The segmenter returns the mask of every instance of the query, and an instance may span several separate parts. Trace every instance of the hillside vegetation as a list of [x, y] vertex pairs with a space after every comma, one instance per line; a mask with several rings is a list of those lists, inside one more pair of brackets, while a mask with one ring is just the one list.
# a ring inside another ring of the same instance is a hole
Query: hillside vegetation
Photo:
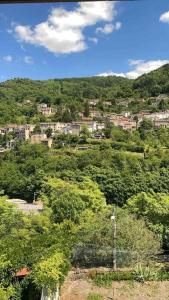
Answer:
[[[99, 98], [100, 102], [98, 105], [98, 109], [105, 110], [102, 101], [109, 100], [112, 104], [110, 108], [111, 111], [117, 112], [123, 109], [123, 101], [129, 100], [133, 102], [130, 108], [132, 111], [132, 107], [138, 106], [137, 99], [144, 98], [154, 97], [164, 93], [169, 93], [169, 66], [168, 64], [154, 71], [135, 80], [128, 80], [130, 79], [115, 76], [103, 77], [76, 78], [68, 79], [60, 79], [46, 80], [42, 81], [18, 78], [0, 83], [0, 124], [11, 122], [21, 123], [45, 121], [44, 116], [38, 114], [37, 109], [37, 103], [45, 103], [55, 108], [58, 113], [52, 117], [51, 121], [71, 121], [78, 118], [78, 112], [83, 111], [87, 100]], [[151, 103], [146, 102], [139, 108], [149, 108]]]
[[[166, 260], [169, 249], [169, 127], [155, 127], [151, 120], [143, 119], [137, 129], [133, 131], [124, 130], [108, 123], [103, 131], [105, 139], [95, 139], [91, 137], [88, 131], [84, 128], [80, 137], [69, 134], [56, 134], [53, 138], [53, 148], [49, 149], [45, 144], [32, 144], [27, 141], [17, 141], [10, 150], [5, 150], [0, 157], [0, 300], [39, 300], [43, 287], [50, 293], [61, 287], [70, 269], [79, 267], [76, 271], [79, 277], [79, 269], [104, 267], [109, 269], [113, 267], [117, 271], [104, 274], [90, 273], [89, 280], [74, 281], [68, 288], [63, 287], [62, 299], [73, 299], [65, 291], [75, 291], [76, 299], [100, 299], [104, 298], [142, 300], [160, 300], [168, 298], [169, 269]], [[142, 77], [134, 81], [117, 77], [38, 81], [34, 81], [26, 79], [16, 79], [1, 84], [0, 122], [36, 122], [40, 120], [49, 120], [37, 112], [37, 103], [44, 102], [59, 109], [50, 120], [57, 120], [60, 113], [63, 120], [73, 119], [77, 117], [76, 113], [82, 109], [86, 99], [100, 97], [104, 100], [103, 93], [113, 102], [113, 97], [108, 96], [108, 91], [115, 94], [115, 90], [129, 92], [137, 98], [144, 91], [145, 83], [150, 77], [156, 84], [164, 72], [164, 77], [160, 93], [164, 92], [162, 88], [166, 86], [168, 78], [167, 71], [168, 65], [158, 70]], [[13, 198], [26, 200], [32, 204], [33, 199], [43, 206], [43, 210], [38, 214], [30, 214], [10, 202]], [[113, 295], [109, 288], [102, 290], [104, 286], [115, 286], [112, 282], [117, 279], [120, 281]], [[26, 276], [21, 280], [16, 277], [26, 269]], [[120, 95], [115, 101], [125, 100], [125, 96]], [[131, 107], [139, 105], [136, 101], [130, 103]], [[116, 252], [117, 270], [114, 262]], [[128, 281], [124, 286], [122, 280]], [[131, 290], [127, 285], [134, 286]], [[159, 293], [154, 287], [159, 287]], [[116, 232], [116, 239], [112, 238]], [[150, 88], [148, 94], [152, 95]], [[141, 85], [136, 88], [136, 83]], [[93, 283], [98, 286], [93, 288]], [[75, 283], [79, 288], [75, 289]]]

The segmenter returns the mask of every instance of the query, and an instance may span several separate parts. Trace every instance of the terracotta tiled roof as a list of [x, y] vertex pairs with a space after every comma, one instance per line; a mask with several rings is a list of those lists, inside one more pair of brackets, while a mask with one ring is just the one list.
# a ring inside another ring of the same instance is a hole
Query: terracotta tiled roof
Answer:
[[31, 272], [26, 268], [27, 267], [23, 268], [16, 273], [16, 277], [23, 277], [29, 274]]

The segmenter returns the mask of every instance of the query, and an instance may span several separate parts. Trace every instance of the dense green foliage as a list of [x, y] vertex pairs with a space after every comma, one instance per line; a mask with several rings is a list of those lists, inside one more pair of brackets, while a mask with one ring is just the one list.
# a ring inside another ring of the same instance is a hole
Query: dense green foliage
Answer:
[[140, 218], [144, 218], [147, 222], [150, 228], [163, 239], [164, 243], [167, 248], [169, 247], [169, 197], [167, 194], [157, 193], [145, 193], [143, 192], [139, 194], [135, 196], [134, 196], [127, 201], [127, 208], [138, 217]]
[[[115, 208], [117, 227], [117, 261], [118, 267], [132, 267], [139, 263], [147, 263], [163, 250], [169, 250], [169, 154], [169, 128], [155, 128], [150, 120], [142, 120], [139, 129], [133, 132], [128, 132], [107, 123], [104, 132], [106, 138], [102, 140], [91, 139], [88, 130], [84, 127], [82, 137], [62, 134], [54, 137], [54, 148], [49, 150], [45, 145], [39, 144], [17, 143], [12, 150], [6, 152], [0, 158], [0, 234], [0, 299], [9, 300], [12, 294], [14, 300], [24, 299], [24, 293], [30, 285], [35, 287], [39, 293], [42, 288], [47, 289], [50, 293], [62, 284], [70, 266], [112, 266], [112, 209]], [[25, 79], [17, 79], [0, 84], [0, 105], [4, 109], [0, 115], [1, 123], [17, 121], [19, 123], [30, 121], [37, 122], [45, 118], [37, 112], [36, 104], [43, 102], [48, 103], [59, 109], [53, 118], [58, 121], [60, 115], [62, 120], [75, 119], [79, 111], [84, 109], [87, 117], [89, 110], [89, 100], [101, 96], [102, 100], [110, 99], [113, 105], [114, 98], [137, 97], [144, 93], [145, 88], [151, 97], [154, 93], [152, 87], [154, 83], [161, 86], [160, 92], [166, 92], [168, 65], [158, 70], [133, 81], [115, 77], [41, 81], [33, 81]], [[32, 202], [34, 198], [44, 202], [44, 209], [42, 213], [37, 215], [23, 213], [16, 207], [6, 201], [4, 194], [11, 198], [19, 198]], [[127, 279], [135, 278], [143, 275], [151, 277], [152, 273], [147, 269], [136, 268], [134, 273], [127, 273]], [[98, 277], [97, 282], [105, 281], [109, 283], [116, 279], [125, 279], [126, 274], [119, 274], [111, 273], [104, 278]], [[16, 280], [16, 272], [25, 267], [31, 272], [21, 283]], [[168, 272], [157, 274], [161, 280], [168, 279]], [[2, 144], [10, 137], [6, 136], [1, 140]], [[149, 88], [150, 78], [153, 78], [153, 83]], [[159, 82], [159, 73], [163, 74]], [[37, 124], [35, 131], [40, 131]], [[46, 134], [52, 135], [49, 129]], [[99, 103], [100, 110], [103, 103]], [[83, 151], [79, 146], [84, 146]], [[25, 101], [30, 100], [29, 104]]]
[[101, 98], [102, 100], [107, 99], [111, 99], [119, 95], [121, 98], [121, 90], [130, 90], [127, 92], [130, 97], [131, 91], [131, 85], [130, 80], [117, 77], [110, 77], [106, 78], [96, 77], [91, 78], [69, 79], [58, 80], [36, 81], [28, 79], [18, 79], [10, 80], [0, 84], [0, 124], [12, 122], [22, 123], [27, 122], [33, 122], [44, 121], [46, 118], [37, 112], [37, 103], [45, 103], [57, 109], [56, 113], [52, 118], [52, 120], [64, 121], [68, 122], [79, 117], [77, 113], [84, 110], [86, 115], [88, 115], [88, 103], [85, 99]]
[[[108, 206], [96, 214], [90, 211], [87, 212], [81, 216], [81, 221], [79, 231], [77, 235], [79, 242], [73, 250], [73, 260], [76, 265], [89, 266], [101, 265], [104, 266], [112, 266], [112, 250], [113, 246], [112, 233], [112, 223], [111, 219], [112, 211], [112, 206]], [[149, 260], [151, 256], [158, 252], [160, 248], [160, 244], [154, 233], [153, 233], [145, 226], [145, 222], [141, 220], [138, 220], [126, 211], [119, 208], [116, 210], [117, 228], [117, 237], [116, 241], [117, 247], [117, 263], [118, 267], [131, 266], [143, 261], [145, 262]]]
[[160, 95], [158, 94], [168, 93], [169, 91], [169, 76], [168, 78], [169, 70], [169, 64], [165, 65], [160, 68], [159, 69], [142, 76], [135, 80], [134, 84], [133, 82], [133, 87], [136, 91], [137, 90], [143, 94], [143, 97], [148, 95], [155, 96]]
[[[125, 104], [126, 98], [129, 105], [129, 109], [134, 112], [137, 112], [142, 109], [159, 110], [163, 110], [169, 107], [169, 103], [163, 99], [160, 101], [149, 99], [151, 97], [156, 97], [161, 94], [169, 94], [169, 65], [166, 65], [154, 71], [135, 80], [130, 80], [126, 78], [118, 77], [114, 76], [104, 77], [78, 78], [66, 79], [57, 79], [42, 81], [35, 81], [28, 79], [24, 79], [18, 78], [0, 83], [0, 124], [10, 123], [15, 122], [19, 124], [27, 123], [31, 122], [36, 123], [40, 121], [50, 120], [55, 121], [62, 121], [69, 122], [79, 118], [78, 113], [84, 111], [85, 116], [89, 116], [89, 99], [99, 99], [99, 102], [96, 107], [101, 111], [119, 112], [125, 109]], [[41, 103], [45, 103], [53, 107], [55, 111], [54, 115], [49, 118], [44, 117], [37, 109], [37, 104]], [[104, 101], [108, 99], [112, 105], [107, 107]], [[144, 98], [144, 102], [139, 100], [140, 98]]]
[[149, 267], [139, 265], [132, 271], [124, 271], [110, 272], [98, 274], [93, 274], [90, 276], [92, 280], [97, 286], [102, 287], [111, 287], [113, 281], [131, 281], [135, 280], [139, 282], [156, 281], [167, 280], [169, 279], [169, 275], [166, 271], [161, 272]]

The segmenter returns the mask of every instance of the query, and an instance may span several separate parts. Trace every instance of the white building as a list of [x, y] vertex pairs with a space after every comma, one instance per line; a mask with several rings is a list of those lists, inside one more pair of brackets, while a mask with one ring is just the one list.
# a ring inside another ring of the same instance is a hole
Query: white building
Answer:
[[97, 129], [97, 122], [95, 121], [89, 121], [83, 120], [85, 121], [78, 121], [73, 123], [73, 124], [81, 126], [80, 127], [80, 131], [83, 130], [84, 127], [88, 127], [86, 128], [91, 132], [96, 131]]
[[40, 113], [47, 117], [51, 116], [54, 112], [51, 107], [44, 103], [40, 104], [39, 104], [37, 108]]
[[156, 120], [160, 120], [169, 118], [169, 110], [165, 110], [167, 111], [163, 111], [151, 113], [146, 111], [144, 112], [145, 111], [140, 112], [137, 116], [138, 116], [139, 123], [140, 122], [145, 118], [151, 119], [152, 121]]
[[53, 132], [58, 132], [56, 131], [61, 132], [62, 132], [63, 128], [67, 125], [67, 123], [55, 122], [43, 122], [45, 123], [40, 123], [40, 128], [42, 132], [45, 132], [48, 128], [52, 129]]

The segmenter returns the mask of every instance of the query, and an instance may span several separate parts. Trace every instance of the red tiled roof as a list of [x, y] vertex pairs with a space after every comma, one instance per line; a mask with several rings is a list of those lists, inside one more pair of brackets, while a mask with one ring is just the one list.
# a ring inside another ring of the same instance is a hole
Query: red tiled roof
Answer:
[[23, 268], [16, 273], [16, 277], [23, 277], [29, 274], [31, 272], [26, 268], [27, 267]]

